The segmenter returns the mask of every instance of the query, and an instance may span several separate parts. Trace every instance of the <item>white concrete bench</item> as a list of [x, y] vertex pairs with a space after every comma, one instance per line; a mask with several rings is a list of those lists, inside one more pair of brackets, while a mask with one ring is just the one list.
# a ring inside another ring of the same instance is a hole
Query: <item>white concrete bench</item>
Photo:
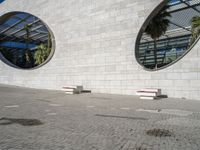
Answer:
[[80, 94], [83, 89], [83, 86], [80, 86], [72, 85], [70, 86], [66, 86], [62, 87], [62, 89], [61, 90], [65, 92], [67, 94]]
[[149, 88], [145, 89], [141, 89], [135, 93], [137, 94], [135, 95], [139, 95], [140, 97], [140, 99], [147, 99], [151, 100], [155, 99], [159, 96], [161, 95], [161, 89]]

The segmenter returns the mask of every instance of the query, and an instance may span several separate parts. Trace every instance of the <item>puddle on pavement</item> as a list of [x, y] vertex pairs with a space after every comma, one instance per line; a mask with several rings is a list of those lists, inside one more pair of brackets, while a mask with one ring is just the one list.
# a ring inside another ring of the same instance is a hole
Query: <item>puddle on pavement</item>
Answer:
[[6, 118], [2, 117], [4, 118], [0, 118], [0, 125], [7, 125], [18, 124], [24, 126], [36, 126], [44, 124], [44, 123], [37, 119], [29, 119], [15, 118]]

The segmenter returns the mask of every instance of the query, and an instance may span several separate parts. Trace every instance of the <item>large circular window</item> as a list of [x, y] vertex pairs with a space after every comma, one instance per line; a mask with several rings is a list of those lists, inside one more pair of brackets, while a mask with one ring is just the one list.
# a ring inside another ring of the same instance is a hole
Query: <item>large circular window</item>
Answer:
[[14, 67], [27, 69], [36, 68], [48, 62], [53, 55], [54, 49], [53, 50], [54, 42], [54, 38], [52, 33], [45, 23], [38, 18], [28, 13], [22, 12], [10, 12], [0, 17], [0, 59], [6, 63]]
[[136, 58], [139, 63], [147, 70], [156, 70], [164, 68], [174, 63], [184, 56], [195, 44], [200, 34], [200, 0], [165, 0], [157, 7], [147, 19], [143, 25], [141, 29], [137, 38], [136, 45]]

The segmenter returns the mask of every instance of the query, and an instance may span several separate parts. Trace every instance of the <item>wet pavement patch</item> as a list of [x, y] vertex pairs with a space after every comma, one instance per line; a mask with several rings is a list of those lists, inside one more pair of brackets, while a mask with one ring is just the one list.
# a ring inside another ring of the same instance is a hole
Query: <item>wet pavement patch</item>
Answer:
[[15, 118], [8, 118], [2, 117], [4, 118], [0, 118], [0, 125], [7, 125], [18, 124], [24, 126], [36, 126], [44, 124], [44, 123], [37, 119], [29, 119]]
[[150, 136], [161, 137], [170, 137], [174, 134], [170, 131], [165, 129], [149, 129], [151, 130], [147, 130], [146, 133], [146, 134]]

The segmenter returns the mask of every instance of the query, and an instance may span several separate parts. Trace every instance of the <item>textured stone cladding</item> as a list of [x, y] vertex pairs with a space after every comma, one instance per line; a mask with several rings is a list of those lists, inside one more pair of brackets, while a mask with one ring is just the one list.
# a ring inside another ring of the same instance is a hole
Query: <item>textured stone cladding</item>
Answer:
[[135, 42], [139, 31], [142, 25], [148, 16], [162, 0], [63, 0], [7, 0], [0, 5], [0, 16], [11, 11], [22, 11], [30, 13], [42, 19], [50, 28], [53, 32], [56, 42], [56, 47], [54, 55], [50, 62], [38, 69], [32, 70], [22, 70], [11, 67], [0, 61], [0, 83], [42, 89], [61, 89], [62, 86], [69, 85], [83, 85], [85, 89], [90, 89], [94, 92], [101, 93], [124, 94], [134, 95], [136, 90], [149, 87], [161, 88], [164, 93], [171, 97], [194, 99], [200, 100], [200, 49], [199, 51], [200, 42], [198, 42], [192, 50], [188, 54], [175, 64], [165, 69], [154, 72], [145, 71], [137, 62], [135, 58]]

